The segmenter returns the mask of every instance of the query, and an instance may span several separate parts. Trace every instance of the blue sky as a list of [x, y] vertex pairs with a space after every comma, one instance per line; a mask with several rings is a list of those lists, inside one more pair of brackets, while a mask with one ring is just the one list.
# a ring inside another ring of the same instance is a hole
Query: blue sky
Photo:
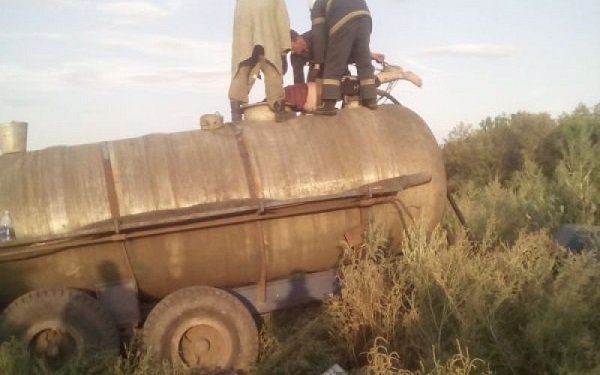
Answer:
[[[172, 132], [197, 128], [201, 114], [219, 111], [229, 118], [228, 88], [230, 76], [231, 37], [234, 0], [0, 0], [0, 122], [24, 121], [29, 123], [28, 149], [38, 149], [56, 145], [98, 142], [159, 132]], [[441, 142], [458, 123], [477, 124], [486, 117], [525, 111], [534, 113], [547, 112], [554, 116], [571, 111], [580, 103], [590, 106], [600, 103], [600, 0], [455, 0], [370, 0], [369, 4], [374, 21], [371, 50], [385, 53], [389, 62], [420, 74], [425, 82], [421, 90], [402, 82], [392, 92], [401, 102], [421, 115]], [[286, 0], [292, 27], [302, 32], [308, 29], [310, 24], [306, 0]], [[250, 97], [260, 101], [265, 93], [258, 84]], [[285, 84], [290, 84], [293, 78], [288, 74]]]

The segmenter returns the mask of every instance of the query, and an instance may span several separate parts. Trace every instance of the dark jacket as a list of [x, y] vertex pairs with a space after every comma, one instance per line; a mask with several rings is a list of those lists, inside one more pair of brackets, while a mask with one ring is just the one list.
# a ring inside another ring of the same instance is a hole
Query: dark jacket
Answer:
[[359, 17], [370, 17], [370, 13], [367, 5], [364, 0], [317, 0], [315, 3], [311, 12], [312, 28], [312, 63], [318, 63], [320, 64], [325, 62], [325, 53], [329, 36], [335, 33], [349, 21]]
[[293, 70], [294, 79], [294, 83], [305, 83], [304, 68], [306, 65], [312, 61], [312, 34], [310, 30], [300, 36], [306, 41], [306, 50], [299, 54], [290, 53], [290, 62], [292, 66]]

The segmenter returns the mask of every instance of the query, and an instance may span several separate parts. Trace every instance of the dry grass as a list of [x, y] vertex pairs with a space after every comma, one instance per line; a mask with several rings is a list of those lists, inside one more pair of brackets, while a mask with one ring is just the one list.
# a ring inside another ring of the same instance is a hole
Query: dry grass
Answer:
[[[590, 254], [574, 255], [556, 247], [545, 232], [519, 233], [512, 244], [503, 246], [492, 229], [484, 229], [484, 239], [476, 244], [469, 242], [465, 233], [458, 231], [450, 244], [445, 232], [439, 228], [430, 234], [417, 227], [408, 234], [401, 249], [390, 248], [387, 240], [374, 224], [367, 232], [365, 244], [356, 248], [344, 244], [340, 270], [341, 294], [324, 304], [273, 314], [263, 326], [261, 334], [261, 356], [252, 374], [318, 375], [337, 362], [354, 375], [396, 375], [579, 374], [600, 374], [600, 265]], [[97, 357], [80, 359], [53, 373], [39, 363], [30, 360], [24, 349], [13, 343], [0, 347], [0, 373], [4, 375], [95, 374], [124, 375], [180, 375], [167, 367], [158, 365], [139, 352], [134, 343], [123, 357]]]
[[60, 368], [53, 370], [47, 367], [44, 361], [31, 358], [26, 348], [17, 342], [3, 343], [0, 347], [0, 374], [5, 375], [127, 375], [184, 375], [184, 373], [173, 369], [168, 366], [157, 363], [139, 349], [139, 340], [135, 339], [126, 347], [124, 355], [120, 357], [101, 353], [72, 360]]
[[331, 324], [326, 313], [321, 305], [314, 305], [295, 309], [273, 313], [267, 320], [261, 332], [261, 356], [257, 366], [252, 373], [256, 375], [297, 375], [320, 374], [328, 369], [333, 364], [339, 362], [344, 358], [337, 342], [329, 332]]
[[556, 247], [544, 232], [521, 234], [513, 246], [473, 247], [462, 234], [454, 244], [447, 244], [445, 232], [438, 230], [429, 236], [419, 228], [408, 235], [401, 251], [390, 249], [378, 230], [372, 228], [367, 235], [368, 241], [360, 248], [345, 247], [341, 269], [342, 295], [329, 303], [328, 309], [334, 323], [332, 331], [343, 344], [347, 358], [354, 367], [368, 366], [371, 374], [399, 374], [409, 370], [421, 374], [461, 373], [486, 374], [490, 369], [498, 374], [589, 373], [600, 372], [600, 289], [596, 287], [600, 276], [600, 266], [588, 255], [572, 255]]

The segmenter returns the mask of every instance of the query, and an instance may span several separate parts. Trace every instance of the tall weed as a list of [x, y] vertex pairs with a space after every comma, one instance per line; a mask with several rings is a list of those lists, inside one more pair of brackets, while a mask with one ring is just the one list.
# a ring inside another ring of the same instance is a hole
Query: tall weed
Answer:
[[600, 224], [600, 140], [593, 141], [593, 131], [591, 126], [574, 127], [572, 137], [564, 141], [562, 149], [563, 156], [556, 169], [555, 174], [557, 195], [561, 203], [563, 221], [568, 223], [591, 224]]
[[[368, 230], [366, 243], [359, 248], [345, 247], [340, 273], [343, 292], [326, 306], [333, 321], [332, 333], [338, 338], [354, 367], [367, 366], [371, 374], [437, 373], [486, 373], [490, 370], [499, 374], [583, 373], [600, 370], [600, 337], [597, 332], [600, 322], [600, 294], [597, 283], [600, 278], [600, 267], [590, 256], [570, 254], [555, 246], [545, 232], [518, 234], [514, 245], [495, 245], [489, 248], [473, 247], [464, 234], [451, 244], [445, 241], [445, 233], [439, 229], [429, 236], [424, 230], [417, 228], [407, 235], [401, 251], [390, 250], [378, 229]], [[439, 364], [458, 363], [456, 355], [463, 355], [462, 372], [443, 372]]]

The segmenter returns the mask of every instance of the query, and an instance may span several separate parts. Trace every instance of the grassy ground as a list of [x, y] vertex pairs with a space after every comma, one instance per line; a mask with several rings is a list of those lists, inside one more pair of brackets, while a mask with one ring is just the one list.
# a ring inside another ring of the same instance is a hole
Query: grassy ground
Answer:
[[[274, 314], [267, 318], [261, 331], [261, 356], [252, 374], [320, 374], [336, 362], [353, 374], [381, 375], [386, 374], [600, 374], [600, 266], [589, 254], [575, 255], [558, 248], [545, 232], [523, 233], [510, 245], [484, 238], [476, 244], [469, 242], [463, 232], [455, 235], [453, 243], [448, 243], [446, 233], [440, 229], [429, 235], [417, 230], [410, 233], [401, 250], [390, 248], [384, 236], [375, 226], [368, 231], [365, 245], [354, 248], [345, 245], [340, 270], [343, 293], [324, 304]], [[178, 373], [139, 354], [134, 345], [121, 357], [104, 357], [84, 358], [54, 372], [31, 360], [17, 344], [0, 347], [0, 373], [7, 375], [66, 374], [173, 375]]]

